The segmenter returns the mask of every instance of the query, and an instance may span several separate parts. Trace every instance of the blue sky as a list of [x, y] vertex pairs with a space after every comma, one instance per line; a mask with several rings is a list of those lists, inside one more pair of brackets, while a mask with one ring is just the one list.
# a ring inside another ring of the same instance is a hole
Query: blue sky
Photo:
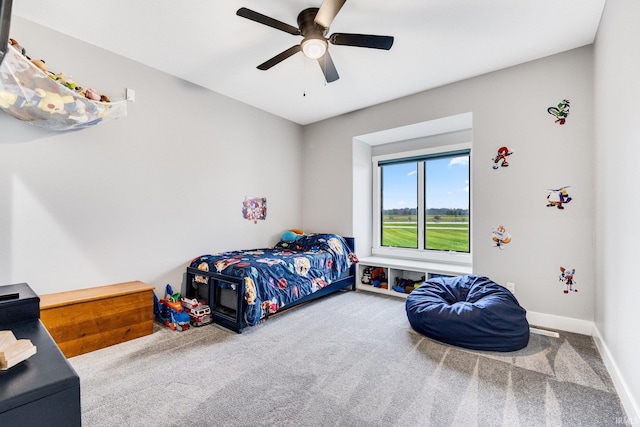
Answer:
[[[468, 172], [468, 157], [447, 158], [427, 161], [427, 208], [457, 208], [468, 209], [468, 193], [469, 189]], [[417, 163], [409, 163], [385, 166], [383, 178], [383, 209], [404, 208], [415, 208], [417, 204]]]

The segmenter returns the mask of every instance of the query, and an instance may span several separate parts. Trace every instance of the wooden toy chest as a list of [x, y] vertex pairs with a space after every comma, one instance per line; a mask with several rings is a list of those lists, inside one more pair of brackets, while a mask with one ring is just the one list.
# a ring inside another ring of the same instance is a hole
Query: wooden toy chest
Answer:
[[40, 296], [40, 316], [41, 320], [66, 357], [72, 357], [153, 333], [154, 314], [153, 309], [154, 287], [138, 281], [117, 284], [43, 295]]

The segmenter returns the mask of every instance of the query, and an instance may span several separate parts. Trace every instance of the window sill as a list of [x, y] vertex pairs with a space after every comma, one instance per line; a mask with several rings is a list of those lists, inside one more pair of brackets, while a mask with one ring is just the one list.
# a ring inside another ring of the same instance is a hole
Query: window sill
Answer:
[[455, 266], [454, 268], [468, 269], [471, 270], [472, 266], [472, 257], [470, 253], [465, 253], [442, 251], [438, 251], [418, 252], [414, 250], [408, 250], [401, 248], [372, 248], [372, 256], [385, 259], [396, 260], [400, 262], [414, 262], [420, 264], [443, 264]]

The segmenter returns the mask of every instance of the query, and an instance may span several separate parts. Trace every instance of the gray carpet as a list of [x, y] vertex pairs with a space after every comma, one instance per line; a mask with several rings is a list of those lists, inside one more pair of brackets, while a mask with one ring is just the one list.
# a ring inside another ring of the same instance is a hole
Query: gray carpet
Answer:
[[404, 308], [404, 300], [361, 292], [346, 292], [324, 298], [270, 319], [239, 335], [211, 325], [178, 333], [157, 325], [152, 335], [69, 359], [81, 378], [82, 417], [84, 426], [272, 426], [621, 426], [625, 416], [614, 387], [591, 337], [561, 332], [559, 339], [532, 333], [528, 348], [512, 353], [471, 351], [439, 343], [414, 332], [408, 324]]

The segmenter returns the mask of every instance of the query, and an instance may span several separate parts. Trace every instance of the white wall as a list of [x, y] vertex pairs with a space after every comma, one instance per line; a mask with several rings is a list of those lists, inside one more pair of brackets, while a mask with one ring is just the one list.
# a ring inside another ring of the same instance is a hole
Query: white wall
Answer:
[[[353, 148], [352, 137], [382, 130], [468, 112], [473, 112], [473, 134], [472, 163], [473, 171], [472, 238], [474, 273], [488, 276], [500, 283], [515, 282], [518, 299], [537, 321], [557, 324], [558, 318], [569, 328], [590, 333], [594, 307], [593, 228], [592, 47], [585, 47], [540, 60], [478, 77], [311, 125], [305, 127], [304, 169], [314, 171], [305, 175], [305, 201], [303, 213], [305, 228], [335, 229], [362, 237], [362, 223], [367, 223], [370, 206], [350, 206], [352, 197], [366, 201], [359, 192], [371, 192], [370, 188], [357, 188], [363, 182], [359, 165], [355, 179], [349, 164], [362, 165], [364, 160], [353, 155], [367, 156], [367, 150]], [[562, 211], [546, 206], [547, 189], [570, 185], [570, 194], [575, 199]], [[559, 266], [576, 268], [579, 292], [565, 295], [558, 280]], [[491, 228], [503, 223], [514, 238], [503, 252], [491, 245]], [[560, 127], [546, 110], [564, 98], [571, 100], [571, 110], [566, 124]], [[497, 171], [492, 169], [492, 158], [503, 144], [515, 151], [509, 159], [511, 166]], [[322, 185], [313, 185], [314, 177], [319, 175], [323, 164], [335, 164], [336, 158], [340, 166], [323, 175]], [[358, 253], [366, 255], [367, 249], [358, 244]]]
[[618, 380], [618, 387], [628, 399], [625, 406], [634, 425], [640, 425], [640, 370], [637, 365], [640, 352], [640, 336], [638, 332], [640, 291], [637, 280], [638, 245], [640, 241], [640, 230], [637, 225], [640, 214], [640, 195], [636, 187], [639, 181], [640, 141], [640, 50], [637, 45], [640, 38], [640, 3], [634, 0], [607, 0], [595, 46], [594, 60], [595, 104], [595, 165], [597, 201], [594, 206], [596, 217], [596, 276], [597, 288], [595, 310], [595, 319], [603, 355], [609, 358], [610, 366]]
[[[301, 127], [282, 119], [16, 17], [12, 22], [11, 33], [34, 58], [44, 58], [52, 71], [63, 71], [83, 86], [92, 86], [116, 100], [123, 99], [125, 86], [136, 90], [136, 102], [128, 103], [129, 113], [127, 117], [80, 131], [61, 133], [47, 132], [0, 112], [0, 284], [26, 282], [39, 294], [138, 280], [157, 286], [160, 296], [166, 283], [180, 286], [185, 267], [191, 259], [201, 254], [224, 250], [268, 246], [276, 243], [284, 230], [302, 225], [300, 202], [301, 186], [298, 178], [301, 156]], [[267, 198], [267, 219], [256, 224], [241, 217], [242, 201], [246, 195]]]
[[[529, 312], [542, 314], [541, 320], [568, 319], [570, 328], [596, 321], [598, 340], [632, 419], [638, 424], [640, 381], [636, 361], [640, 343], [637, 332], [639, 288], [633, 280], [639, 228], [631, 226], [640, 214], [640, 198], [634, 188], [639, 150], [640, 53], [638, 49], [640, 6], [633, 0], [608, 0], [593, 54], [589, 46], [327, 120], [304, 128], [15, 17], [10, 34], [26, 46], [31, 56], [45, 58], [52, 70], [66, 72], [83, 85], [93, 86], [115, 99], [123, 98], [125, 86], [136, 90], [137, 102], [129, 104], [129, 117], [93, 128], [71, 133], [49, 133], [0, 113], [0, 283], [28, 282], [39, 294], [140, 279], [162, 290], [167, 282], [177, 284], [189, 259], [206, 252], [271, 245], [287, 227], [302, 227], [307, 231], [332, 231], [357, 237], [361, 253], [370, 247], [367, 184], [369, 147], [351, 140], [355, 136], [467, 112], [473, 112], [473, 235], [474, 271], [500, 281], [516, 281], [518, 298]], [[268, 220], [254, 224], [240, 217], [241, 201], [245, 195], [268, 197]], [[569, 184], [574, 201], [562, 212], [543, 206], [547, 188]], [[557, 277], [559, 264], [577, 268], [578, 294], [563, 295]], [[501, 253], [488, 243], [490, 228], [502, 222], [513, 235], [514, 241]], [[556, 125], [545, 109], [566, 97], [571, 100], [571, 112], [565, 127]], [[490, 159], [502, 144], [514, 149], [510, 169], [491, 170]]]
[[356, 245], [356, 250], [360, 257], [370, 256], [373, 241], [371, 232], [373, 225], [372, 216], [370, 215], [372, 202], [372, 164], [371, 159], [373, 151], [371, 146], [355, 139], [353, 142], [353, 181], [352, 188], [354, 188], [351, 208], [353, 213], [352, 222], [352, 230], [344, 235], [355, 236], [359, 236]]

